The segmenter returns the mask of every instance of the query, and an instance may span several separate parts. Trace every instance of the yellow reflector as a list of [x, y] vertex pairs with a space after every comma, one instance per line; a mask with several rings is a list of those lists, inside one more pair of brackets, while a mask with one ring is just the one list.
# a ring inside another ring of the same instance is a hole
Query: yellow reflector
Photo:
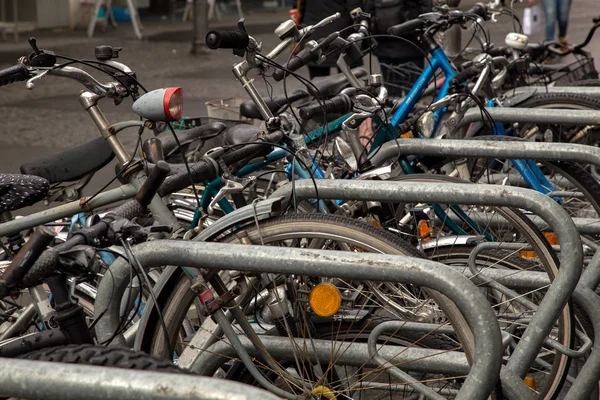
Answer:
[[337, 398], [336, 397], [332, 391], [328, 388], [324, 386], [316, 386], [312, 391], [313, 394], [317, 394], [322, 396], [320, 397], [329, 400], [334, 400]]
[[536, 390], [536, 384], [534, 378], [528, 376], [524, 378], [524, 382], [530, 389], [535, 390]]
[[309, 297], [309, 303], [312, 310], [318, 315], [324, 317], [328, 317], [333, 315], [341, 308], [341, 296], [338, 290], [334, 285], [327, 283], [320, 283], [311, 290]]

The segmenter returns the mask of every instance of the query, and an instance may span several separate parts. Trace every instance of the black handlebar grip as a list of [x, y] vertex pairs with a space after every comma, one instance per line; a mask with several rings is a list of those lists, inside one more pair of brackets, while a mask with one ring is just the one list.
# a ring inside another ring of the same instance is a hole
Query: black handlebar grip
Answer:
[[424, 25], [424, 21], [418, 19], [414, 19], [405, 22], [401, 24], [393, 26], [388, 29], [387, 33], [391, 35], [400, 36], [411, 34], [418, 30], [422, 29]]
[[203, 158], [194, 164], [189, 166], [190, 168], [191, 178], [187, 171], [173, 176], [168, 177], [159, 189], [159, 195], [164, 196], [179, 191], [191, 185], [192, 183], [209, 181], [217, 177], [219, 171], [218, 166], [215, 162], [207, 158]]
[[45, 278], [55, 271], [58, 264], [58, 253], [55, 249], [51, 248], [42, 253], [42, 254], [23, 278], [20, 286], [23, 288], [30, 288], [40, 283]]
[[7, 289], [20, 284], [23, 278], [54, 239], [55, 235], [54, 231], [44, 226], [41, 226], [36, 229], [27, 242], [21, 249], [4, 272], [0, 281], [2, 283], [0, 291], [0, 297], [4, 297], [7, 293], [4, 293]]
[[495, 47], [487, 50], [487, 54], [488, 54], [493, 57], [504, 56], [510, 56], [511, 54], [511, 49], [507, 47]]
[[485, 5], [481, 3], [476, 3], [475, 5], [468, 10], [465, 14], [474, 14], [480, 17], [485, 20], [486, 20], [488, 16], [487, 9]]
[[480, 74], [481, 68], [479, 65], [473, 65], [469, 67], [468, 67], [457, 73], [455, 77], [453, 78], [456, 82], [461, 83], [462, 83]]
[[123, 218], [126, 219], [131, 220], [144, 214], [145, 208], [138, 201], [134, 200], [130, 200], [122, 204], [114, 209], [98, 223], [93, 226], [98, 228], [96, 234], [101, 234], [105, 232], [108, 227], [108, 223], [112, 220]]
[[600, 21], [600, 16], [595, 17], [593, 19], [593, 23], [599, 23]]
[[205, 39], [207, 47], [211, 49], [245, 49], [249, 44], [249, 38], [248, 34], [242, 31], [212, 31], [208, 32]]
[[146, 207], [150, 203], [160, 187], [171, 170], [167, 162], [159, 160], [146, 179], [134, 199], [139, 202], [142, 207]]
[[22, 64], [17, 64], [13, 66], [0, 71], [0, 86], [7, 85], [19, 81], [25, 81], [29, 77], [29, 73], [26, 67]]
[[241, 161], [256, 157], [264, 156], [270, 153], [274, 149], [270, 144], [274, 144], [281, 142], [284, 136], [283, 132], [279, 130], [266, 133], [266, 134], [256, 141], [261, 143], [251, 143], [239, 148], [229, 151], [221, 157], [224, 163], [229, 166]]
[[307, 120], [313, 118], [314, 116], [321, 115], [345, 113], [351, 110], [352, 103], [349, 97], [343, 93], [328, 100], [326, 100], [321, 103], [315, 103], [299, 109], [299, 114], [302, 119]]
[[311, 62], [317, 61], [319, 57], [317, 52], [310, 49], [304, 49], [294, 56], [285, 64], [284, 69], [276, 69], [273, 75], [273, 79], [278, 82], [283, 79], [287, 71], [293, 72], [299, 69], [308, 63]]

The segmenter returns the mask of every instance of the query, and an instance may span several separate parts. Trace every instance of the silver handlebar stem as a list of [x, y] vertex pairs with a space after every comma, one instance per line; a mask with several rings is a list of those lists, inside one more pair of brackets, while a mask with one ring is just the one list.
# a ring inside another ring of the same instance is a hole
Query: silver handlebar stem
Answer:
[[[272, 121], [275, 117], [261, 97], [252, 80], [247, 77], [247, 73], [255, 66], [246, 60], [232, 66], [234, 75], [242, 85], [244, 89], [255, 103], [264, 119], [267, 123], [268, 128]], [[275, 60], [297, 39], [293, 37], [288, 37], [280, 43], [264, 57], [270, 60]], [[312, 33], [315, 29], [328, 24], [341, 17], [339, 12], [326, 18], [314, 25], [304, 28], [299, 31], [301, 39]], [[257, 43], [252, 37], [251, 42]]]
[[60, 68], [49, 70], [49, 74], [63, 77], [70, 78], [80, 83], [90, 91], [101, 96], [110, 96], [116, 92], [114, 84], [104, 84], [100, 82], [88, 73], [80, 69], [72, 67], [66, 66]]

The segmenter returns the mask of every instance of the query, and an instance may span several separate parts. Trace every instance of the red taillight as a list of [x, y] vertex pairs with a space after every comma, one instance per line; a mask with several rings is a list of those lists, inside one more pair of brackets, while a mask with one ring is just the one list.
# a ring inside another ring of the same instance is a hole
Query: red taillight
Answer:
[[166, 90], [163, 99], [164, 110], [167, 117], [170, 121], [180, 120], [182, 115], [182, 89], [179, 87], [166, 88]]

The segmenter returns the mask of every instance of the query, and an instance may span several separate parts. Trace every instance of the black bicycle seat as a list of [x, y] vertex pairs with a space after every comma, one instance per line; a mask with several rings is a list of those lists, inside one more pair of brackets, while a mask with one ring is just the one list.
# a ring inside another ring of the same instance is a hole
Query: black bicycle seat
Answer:
[[114, 155], [110, 147], [103, 138], [96, 139], [65, 151], [33, 162], [21, 165], [20, 170], [22, 174], [33, 175], [44, 178], [52, 183], [75, 181], [90, 173], [94, 172], [102, 168], [112, 160]]
[[37, 176], [16, 174], [0, 174], [0, 212], [12, 211], [34, 204], [43, 199], [48, 192], [50, 184], [46, 179]]
[[[259, 110], [258, 106], [256, 104], [253, 100], [245, 100], [240, 106], [240, 115], [246, 118], [257, 119], [263, 119], [263, 117]], [[278, 102], [277, 99], [271, 99], [263, 96], [263, 100], [271, 112], [276, 115], [279, 110], [283, 105]]]

